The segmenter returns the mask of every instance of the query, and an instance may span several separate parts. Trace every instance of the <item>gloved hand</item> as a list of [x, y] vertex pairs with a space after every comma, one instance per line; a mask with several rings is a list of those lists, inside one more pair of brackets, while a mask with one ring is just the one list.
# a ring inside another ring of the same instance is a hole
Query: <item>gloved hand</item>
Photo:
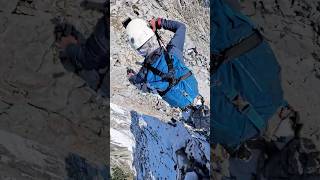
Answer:
[[82, 38], [82, 34], [71, 24], [64, 22], [64, 20], [59, 18], [55, 18], [52, 20], [56, 25], [54, 31], [55, 38], [57, 47], [62, 50], [64, 50], [68, 45], [73, 44], [78, 44]]
[[61, 37], [61, 39], [58, 43], [57, 41], [57, 46], [61, 49], [65, 49], [68, 45], [73, 44], [78, 44], [78, 40], [73, 36], [71, 35], [67, 35], [69, 36]]
[[161, 29], [161, 20], [163, 19], [159, 18], [155, 19], [156, 18], [151, 18], [153, 19], [149, 20], [149, 24], [151, 28], [154, 32], [158, 29]]
[[133, 84], [135, 84], [135, 77], [136, 73], [133, 69], [129, 68], [127, 68], [127, 76], [129, 81]]
[[128, 78], [130, 78], [136, 74], [134, 70], [129, 68], [127, 70], [127, 74]]

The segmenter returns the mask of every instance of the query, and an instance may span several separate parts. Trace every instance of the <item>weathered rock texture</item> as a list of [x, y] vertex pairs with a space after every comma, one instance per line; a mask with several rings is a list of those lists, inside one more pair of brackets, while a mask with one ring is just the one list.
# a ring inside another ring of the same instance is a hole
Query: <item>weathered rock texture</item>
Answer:
[[320, 98], [317, 97], [320, 90], [320, 86], [319, 71], [320, 63], [319, 59], [320, 55], [319, 27], [320, 7], [319, 1], [314, 0], [306, 1], [299, 0], [283, 1], [268, 1], [264, 2], [251, 0], [243, 3], [243, 11], [257, 23], [269, 42], [281, 66], [282, 83], [285, 97], [294, 108], [300, 112], [301, 120], [304, 123], [303, 134], [305, 136], [314, 138], [314, 140], [319, 141], [319, 128], [317, 122], [320, 116], [319, 107], [320, 109]]
[[80, 1], [32, 0], [14, 0], [10, 1], [0, 0], [0, 7], [0, 111], [0, 179], [65, 179], [68, 175], [66, 168], [65, 159], [69, 153], [76, 154], [99, 166], [105, 165], [108, 158], [108, 140], [107, 113], [106, 108], [97, 103], [95, 96], [86, 86], [80, 78], [64, 69], [59, 60], [54, 46], [53, 25], [49, 20], [57, 16], [65, 17], [87, 36], [91, 33], [93, 27], [101, 14], [93, 11], [85, 11], [79, 7]]
[[[111, 101], [122, 106], [139, 108], [142, 112], [149, 113], [162, 117], [166, 114], [172, 116], [172, 110], [165, 105], [163, 101], [156, 97], [149, 94], [143, 94], [133, 86], [129, 82], [126, 76], [126, 72], [127, 68], [132, 68], [137, 71], [141, 66], [136, 62], [142, 62], [143, 60], [129, 45], [122, 23], [127, 17], [135, 18], [139, 17], [148, 20], [153, 16], [166, 18], [181, 21], [187, 25], [187, 35], [184, 49], [185, 63], [189, 65], [195, 74], [199, 82], [200, 90], [208, 104], [209, 102], [209, 51], [209, 8], [198, 1], [188, 0], [190, 1], [169, 1], [171, 0], [158, 1], [154, 0], [150, 1], [126, 1], [111, 1], [111, 33], [111, 38], [110, 42], [111, 46], [111, 88]], [[161, 34], [167, 43], [172, 33], [161, 30]], [[200, 20], [198, 17], [202, 17]]]
[[[138, 17], [148, 20], [152, 17], [160, 17], [180, 21], [186, 24], [187, 28], [187, 32], [184, 50], [185, 63], [192, 69], [199, 83], [199, 90], [206, 100], [206, 104], [210, 104], [209, 91], [209, 55], [210, 51], [209, 44], [210, 40], [209, 27], [209, 8], [208, 1], [186, 0], [177, 1], [175, 0], [122, 0], [118, 1], [111, 1], [110, 19], [111, 27], [110, 31], [111, 57], [110, 61], [111, 71], [111, 103], [127, 109], [131, 111], [135, 111], [140, 114], [152, 116], [164, 124], [159, 127], [166, 127], [168, 133], [175, 129], [166, 126], [165, 122], [167, 122], [173, 117], [179, 116], [179, 110], [171, 108], [158, 96], [143, 93], [130, 84], [127, 78], [127, 68], [132, 68], [137, 72], [141, 66], [142, 59], [129, 45], [122, 22], [128, 17], [132, 19]], [[140, 133], [142, 137], [131, 137], [131, 134], [137, 134], [137, 132], [130, 129], [130, 118], [128, 122], [128, 117], [118, 117], [112, 114], [111, 129], [111, 162], [113, 166], [122, 168], [122, 171], [138, 177], [147, 177], [148, 173], [155, 178], [165, 178], [165, 174], [161, 174], [162, 170], [157, 170], [151, 162], [159, 162], [161, 167], [169, 162], [162, 160], [156, 160], [148, 162], [142, 158], [152, 158], [152, 149], [147, 148], [154, 142], [148, 138], [149, 134], [148, 129], [153, 126], [148, 124], [148, 128], [141, 128]], [[173, 34], [168, 31], [160, 30], [160, 33], [166, 43], [169, 41]], [[121, 134], [131, 140], [122, 144], [117, 141], [117, 137]], [[130, 151], [126, 148], [126, 143], [130, 145], [134, 143], [137, 147], [136, 151]], [[163, 142], [161, 135], [167, 131], [152, 132]], [[136, 158], [141, 155], [142, 164], [147, 164], [140, 167]], [[174, 149], [174, 144], [169, 139], [166, 143]], [[175, 173], [179, 174], [176, 168], [177, 172], [172, 172], [167, 177], [173, 177]], [[175, 159], [175, 154], [173, 150], [170, 156]], [[145, 171], [145, 176], [141, 176], [141, 171]], [[165, 155], [160, 154], [154, 156], [165, 157]], [[130, 165], [124, 166], [118, 166], [123, 163]], [[142, 139], [145, 135], [147, 139]], [[168, 146], [163, 143], [163, 147]], [[171, 166], [165, 170], [170, 170]], [[137, 171], [132, 172], [132, 169]], [[128, 169], [132, 165], [132, 167]]]
[[193, 131], [191, 126], [186, 126], [183, 122], [169, 123], [164, 120], [153, 117], [149, 115], [140, 114], [133, 110], [129, 110], [111, 103], [111, 157], [112, 177], [116, 177], [121, 176], [127, 179], [133, 178], [138, 179], [187, 179], [187, 173], [192, 173], [201, 179], [208, 179], [210, 163], [210, 147], [205, 137]]

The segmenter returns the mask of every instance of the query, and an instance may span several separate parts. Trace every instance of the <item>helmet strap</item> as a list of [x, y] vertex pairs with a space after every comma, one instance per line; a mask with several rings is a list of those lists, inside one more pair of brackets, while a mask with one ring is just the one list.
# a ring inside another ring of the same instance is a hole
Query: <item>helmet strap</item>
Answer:
[[155, 32], [156, 37], [160, 47], [162, 47], [166, 52], [167, 50], [163, 41], [157, 30]]

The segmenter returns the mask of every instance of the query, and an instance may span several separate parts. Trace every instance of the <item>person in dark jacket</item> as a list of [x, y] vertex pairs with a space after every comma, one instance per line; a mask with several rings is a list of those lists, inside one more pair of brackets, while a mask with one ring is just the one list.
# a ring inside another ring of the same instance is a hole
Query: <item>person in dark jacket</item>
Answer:
[[[177, 107], [181, 109], [183, 113], [182, 114], [184, 120], [189, 121], [192, 114], [199, 110], [200, 107], [204, 108], [203, 101], [204, 101], [198, 91], [198, 83], [191, 71], [184, 65], [183, 50], [186, 32], [186, 26], [182, 23], [176, 21], [159, 18], [155, 19], [154, 18], [148, 22], [142, 19], [133, 19], [125, 26], [129, 41], [131, 45], [139, 54], [145, 58], [142, 68], [136, 74], [133, 70], [129, 69], [128, 72], [130, 82], [145, 92], [149, 92], [159, 94], [167, 103], [173, 107]], [[156, 31], [160, 29], [168, 30], [174, 33], [173, 37], [167, 45], [164, 45], [160, 37]]]
[[109, 37], [109, 32], [107, 22], [107, 16], [105, 15], [99, 19], [93, 32], [88, 39], [83, 39], [82, 34], [75, 29], [72, 25], [68, 25], [71, 32], [69, 35], [63, 36], [61, 38], [57, 44], [60, 50], [60, 57], [64, 66], [72, 66], [73, 71], [75, 72], [85, 80], [90, 87], [104, 97], [109, 97], [109, 87], [107, 78], [110, 76], [106, 75], [109, 67], [109, 49], [108, 45]]

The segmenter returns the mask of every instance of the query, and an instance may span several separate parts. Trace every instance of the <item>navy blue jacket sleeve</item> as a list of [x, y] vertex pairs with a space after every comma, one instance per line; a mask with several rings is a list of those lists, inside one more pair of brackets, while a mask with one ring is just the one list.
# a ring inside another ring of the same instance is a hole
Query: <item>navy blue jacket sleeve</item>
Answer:
[[98, 22], [94, 31], [91, 35], [84, 43], [80, 44], [72, 44], [68, 46], [65, 50], [66, 55], [67, 55], [74, 64], [78, 64], [84, 69], [88, 70], [105, 68], [108, 64], [108, 50], [107, 43], [109, 38], [108, 35], [105, 18], [103, 16]]
[[142, 67], [139, 71], [138, 73], [131, 77], [130, 77], [129, 81], [133, 84], [147, 83], [146, 82], [146, 69]]
[[185, 24], [182, 23], [177, 21], [162, 19], [161, 22], [161, 27], [166, 30], [169, 30], [175, 33], [173, 37], [170, 41], [168, 45], [168, 47], [170, 46], [174, 46], [180, 50], [183, 51], [184, 44], [186, 32], [186, 28]]
[[134, 75], [129, 78], [130, 83], [137, 87], [139, 89], [143, 91], [144, 92], [151, 92], [151, 89], [148, 88], [146, 83], [147, 69], [143, 67], [142, 67], [137, 74]]

